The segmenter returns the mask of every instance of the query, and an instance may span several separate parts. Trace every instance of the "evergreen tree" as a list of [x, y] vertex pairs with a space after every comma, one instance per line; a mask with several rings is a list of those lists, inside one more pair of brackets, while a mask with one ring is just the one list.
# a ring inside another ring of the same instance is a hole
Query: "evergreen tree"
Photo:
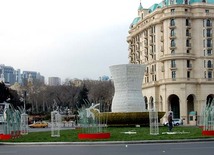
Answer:
[[86, 88], [85, 83], [79, 93], [78, 98], [78, 100], [77, 107], [80, 108], [84, 105], [86, 105], [89, 100], [88, 99], [88, 94], [89, 90]]
[[6, 102], [10, 97], [10, 92], [8, 86], [7, 88], [3, 82], [0, 82], [0, 103], [4, 102], [5, 101]]

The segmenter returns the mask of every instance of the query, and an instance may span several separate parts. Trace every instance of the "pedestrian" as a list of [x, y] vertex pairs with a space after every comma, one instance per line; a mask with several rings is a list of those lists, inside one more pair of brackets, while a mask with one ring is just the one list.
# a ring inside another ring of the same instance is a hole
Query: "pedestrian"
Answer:
[[172, 120], [172, 113], [170, 112], [168, 116], [168, 131], [171, 132], [173, 127]]

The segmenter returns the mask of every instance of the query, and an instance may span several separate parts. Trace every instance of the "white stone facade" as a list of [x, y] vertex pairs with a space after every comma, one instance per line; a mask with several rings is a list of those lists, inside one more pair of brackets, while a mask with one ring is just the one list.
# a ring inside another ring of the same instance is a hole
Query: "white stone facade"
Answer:
[[213, 41], [214, 37], [213, 33], [214, 29], [214, 3], [190, 0], [190, 3], [175, 3], [162, 6], [161, 2], [156, 9], [152, 10], [141, 7], [138, 11], [138, 21], [133, 24], [129, 31], [129, 35], [127, 39], [129, 46], [129, 62], [133, 64], [145, 64], [146, 66], [142, 88], [143, 93], [146, 106], [146, 109], [151, 109], [155, 107], [159, 111], [173, 111], [174, 117], [184, 119], [184, 124], [192, 124], [198, 120], [191, 120], [189, 115], [191, 111], [197, 111], [198, 119], [202, 108], [206, 103], [207, 101], [214, 98], [214, 57], [213, 50], [214, 46]]
[[142, 93], [142, 82], [144, 74], [145, 69], [145, 65], [135, 64], [121, 64], [123, 65], [118, 65], [110, 66], [110, 72], [111, 72], [114, 83], [115, 88], [115, 92], [112, 103], [112, 112], [141, 112], [145, 111], [145, 106], [144, 99]]

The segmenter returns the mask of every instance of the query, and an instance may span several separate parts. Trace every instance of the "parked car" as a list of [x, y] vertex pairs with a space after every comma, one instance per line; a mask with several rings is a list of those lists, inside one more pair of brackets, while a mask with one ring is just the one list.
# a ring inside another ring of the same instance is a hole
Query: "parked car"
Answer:
[[[183, 125], [183, 123], [182, 119], [173, 119], [172, 124], [173, 122], [173, 126]], [[163, 123], [164, 126], [168, 126], [168, 121], [167, 121]]]
[[30, 128], [43, 128], [48, 127], [48, 123], [46, 122], [36, 122], [34, 123], [29, 125]]

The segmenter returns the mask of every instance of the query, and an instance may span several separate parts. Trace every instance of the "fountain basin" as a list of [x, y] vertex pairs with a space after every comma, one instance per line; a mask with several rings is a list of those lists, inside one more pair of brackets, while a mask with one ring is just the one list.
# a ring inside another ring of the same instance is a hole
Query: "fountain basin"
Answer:
[[[108, 112], [96, 113], [95, 111], [95, 116], [101, 120], [103, 122], [107, 122], [107, 125], [110, 126], [131, 126], [136, 125], [149, 126], [149, 112]], [[160, 120], [165, 114], [165, 112], [158, 112], [158, 119]]]

